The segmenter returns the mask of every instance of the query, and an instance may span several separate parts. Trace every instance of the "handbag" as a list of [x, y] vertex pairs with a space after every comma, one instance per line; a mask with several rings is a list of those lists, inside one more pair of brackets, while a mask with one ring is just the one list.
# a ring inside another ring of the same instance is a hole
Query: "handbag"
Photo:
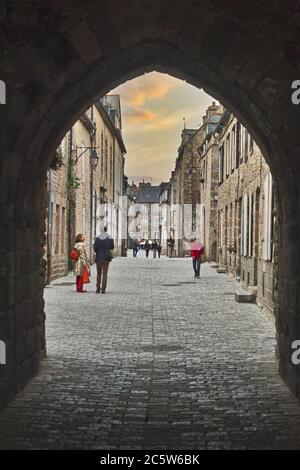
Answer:
[[85, 266], [83, 269], [83, 283], [90, 283], [89, 271], [88, 270]]
[[75, 248], [74, 247], [71, 251], [70, 255], [70, 259], [73, 261], [77, 261], [79, 258], [79, 251]]

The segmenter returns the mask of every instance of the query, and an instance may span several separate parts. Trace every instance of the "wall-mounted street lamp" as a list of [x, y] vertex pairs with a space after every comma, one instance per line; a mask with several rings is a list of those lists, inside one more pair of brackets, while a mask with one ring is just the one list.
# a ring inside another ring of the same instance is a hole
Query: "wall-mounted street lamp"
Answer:
[[[75, 150], [76, 152], [75, 164], [77, 164], [77, 163], [83, 154], [85, 154], [87, 150], [90, 150], [90, 164], [93, 170], [95, 170], [98, 164], [99, 158], [98, 153], [97, 155], [96, 149], [100, 147], [91, 147], [93, 146], [86, 147], [82, 147], [76, 146]], [[83, 152], [81, 152], [78, 156], [78, 149], [84, 149]]]

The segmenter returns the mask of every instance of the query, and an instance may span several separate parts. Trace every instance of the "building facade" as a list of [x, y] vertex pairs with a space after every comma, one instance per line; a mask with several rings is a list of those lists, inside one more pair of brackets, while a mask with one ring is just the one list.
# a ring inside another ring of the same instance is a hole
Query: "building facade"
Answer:
[[89, 258], [93, 262], [93, 241], [105, 224], [115, 241], [115, 253], [118, 257], [122, 254], [126, 216], [126, 207], [124, 207], [124, 158], [126, 151], [121, 132], [122, 127], [120, 97], [116, 95], [108, 95], [93, 104], [87, 111], [73, 126], [64, 138], [59, 148], [55, 159], [57, 168], [50, 170], [48, 174], [48, 193], [49, 199], [47, 240], [48, 282], [58, 277], [65, 275], [71, 267], [68, 257], [74, 242], [76, 234], [81, 233], [85, 236], [86, 245]]
[[[175, 169], [171, 179], [171, 185], [175, 185], [176, 189], [172, 189], [176, 196], [173, 200], [173, 221], [176, 252], [178, 256], [184, 256], [189, 254], [190, 250], [190, 242], [193, 237], [198, 237], [204, 244], [208, 235], [206, 232], [207, 225], [205, 207], [206, 200], [202, 201], [201, 194], [202, 185], [204, 180], [204, 173], [208, 175], [211, 180], [211, 175], [209, 168], [204, 166], [202, 157], [205, 138], [211, 134], [216, 127], [219, 120], [222, 114], [223, 108], [213, 102], [211, 106], [207, 109], [206, 114], [203, 118], [203, 125], [198, 129], [183, 129], [181, 137], [181, 143], [175, 165]], [[208, 210], [208, 220], [210, 224], [210, 210]]]
[[[185, 232], [185, 205], [192, 205], [192, 219], [193, 235], [203, 242], [205, 249], [205, 259], [210, 262], [217, 263], [221, 269], [238, 279], [243, 287], [249, 290], [266, 312], [273, 312], [274, 272], [273, 262], [274, 258], [274, 227], [276, 223], [276, 210], [274, 202], [274, 191], [270, 170], [259, 148], [243, 125], [229, 112], [213, 102], [208, 108], [201, 127], [197, 130], [184, 129], [174, 171], [171, 176], [169, 187], [169, 232], [173, 231], [176, 242], [176, 256], [184, 256], [189, 254], [186, 241], [190, 238]], [[196, 225], [193, 216], [196, 209]]]
[[129, 188], [129, 196], [132, 203], [129, 209], [128, 225], [129, 247], [132, 245], [132, 240], [137, 239], [138, 241], [155, 240], [160, 240], [160, 202], [161, 186], [154, 186], [149, 182], [143, 182], [145, 181], [139, 183], [139, 185], [132, 183]]
[[243, 286], [251, 290], [257, 297], [257, 302], [266, 310], [273, 312], [273, 285], [274, 281], [273, 270], [274, 250], [273, 239], [275, 220], [273, 183], [270, 170], [259, 148], [243, 125], [232, 115], [228, 113], [219, 129], [219, 180], [217, 230], [218, 236], [218, 255], [217, 260], [226, 271], [239, 279]]

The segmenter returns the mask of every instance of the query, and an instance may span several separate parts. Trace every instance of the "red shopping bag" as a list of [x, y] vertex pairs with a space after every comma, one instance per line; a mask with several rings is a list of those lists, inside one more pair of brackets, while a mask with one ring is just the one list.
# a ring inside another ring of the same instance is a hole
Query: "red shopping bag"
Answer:
[[83, 283], [90, 283], [89, 271], [88, 270], [85, 266], [83, 270]]

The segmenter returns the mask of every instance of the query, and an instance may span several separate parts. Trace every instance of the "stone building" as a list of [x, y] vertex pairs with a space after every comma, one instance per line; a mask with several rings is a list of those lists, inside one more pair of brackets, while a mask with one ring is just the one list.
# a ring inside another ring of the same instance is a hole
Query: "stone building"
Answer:
[[77, 233], [85, 234], [88, 256], [93, 262], [93, 254], [92, 245], [95, 237], [104, 225], [108, 225], [108, 230], [115, 240], [115, 255], [122, 255], [122, 249], [124, 219], [124, 166], [124, 156], [126, 151], [121, 132], [121, 112], [120, 99], [118, 95], [108, 95], [93, 104], [87, 111], [73, 126], [65, 136], [58, 150], [60, 164], [60, 168], [48, 171], [48, 188], [49, 198], [47, 242], [48, 274], [48, 282], [65, 274], [71, 267], [68, 256], [75, 239]]
[[97, 149], [101, 157], [94, 175], [93, 201], [93, 216], [92, 229], [94, 238], [104, 224], [108, 226], [108, 229], [115, 241], [115, 255], [122, 255], [122, 243], [126, 237], [124, 233], [125, 221], [127, 214], [127, 208], [124, 202], [125, 189], [124, 184], [124, 171], [126, 148], [121, 133], [122, 127], [120, 95], [107, 95], [102, 99], [94, 104], [94, 120], [96, 128], [95, 141]]
[[166, 183], [160, 183], [159, 208], [160, 217], [159, 228], [159, 239], [162, 249], [162, 254], [167, 254], [167, 241], [170, 235], [169, 225], [170, 223], [170, 210], [169, 202], [170, 186], [170, 182]]
[[202, 143], [198, 151], [201, 155], [200, 176], [200, 208], [202, 221], [201, 225], [202, 229], [200, 236], [202, 242], [205, 248], [205, 259], [209, 261], [216, 261], [217, 255], [217, 229], [216, 224], [218, 200], [218, 157], [219, 153], [218, 140], [214, 134], [222, 116], [224, 110], [222, 106], [214, 102], [209, 106], [203, 119], [202, 131], [204, 138]]
[[274, 232], [275, 218], [272, 176], [259, 148], [243, 125], [227, 110], [214, 102], [208, 108], [203, 119], [203, 123], [199, 130], [184, 129], [182, 133], [182, 143], [179, 150], [175, 169], [171, 176], [169, 188], [169, 230], [174, 236], [176, 243], [176, 256], [184, 256], [189, 254], [188, 243], [191, 237], [186, 232], [186, 205], [192, 205], [192, 219], [193, 235], [200, 239], [205, 247], [205, 259], [210, 262], [217, 262], [223, 270], [237, 278], [245, 288], [249, 290], [264, 309], [269, 312], [273, 312], [274, 256]]
[[173, 221], [176, 251], [178, 256], [185, 256], [189, 251], [189, 242], [194, 236], [200, 239], [204, 244], [205, 236], [205, 215], [204, 206], [201, 200], [201, 181], [203, 181], [203, 162], [201, 159], [201, 154], [205, 137], [209, 135], [215, 127], [221, 115], [222, 110], [214, 101], [207, 111], [203, 119], [203, 125], [198, 129], [183, 129], [181, 137], [182, 141], [178, 151], [178, 156], [176, 160], [175, 169], [171, 179], [173, 185], [176, 185], [176, 196], [171, 203], [175, 203], [175, 208], [173, 205]]
[[67, 227], [68, 205], [68, 167], [67, 154], [65, 148], [67, 144], [66, 136], [57, 150], [56, 159], [55, 157], [56, 164], [48, 170], [47, 181], [48, 200], [47, 235], [47, 248], [46, 252], [47, 264], [47, 281], [48, 283], [60, 276], [66, 275], [68, 271], [67, 252], [68, 248]]
[[219, 144], [219, 165], [218, 211], [217, 222], [218, 246], [217, 260], [226, 271], [240, 279], [243, 286], [250, 289], [257, 297], [257, 302], [268, 311], [273, 312], [273, 269], [274, 249], [273, 245], [274, 219], [274, 200], [272, 178], [269, 168], [264, 159], [260, 150], [246, 129], [237, 120], [232, 114], [225, 112], [217, 129]]
[[133, 183], [129, 189], [130, 197], [133, 203], [129, 210], [129, 220], [128, 231], [129, 239], [133, 240], [135, 238], [141, 241], [144, 240], [158, 240], [160, 237], [160, 204], [161, 185], [155, 186], [148, 182], [142, 181], [138, 186]]

